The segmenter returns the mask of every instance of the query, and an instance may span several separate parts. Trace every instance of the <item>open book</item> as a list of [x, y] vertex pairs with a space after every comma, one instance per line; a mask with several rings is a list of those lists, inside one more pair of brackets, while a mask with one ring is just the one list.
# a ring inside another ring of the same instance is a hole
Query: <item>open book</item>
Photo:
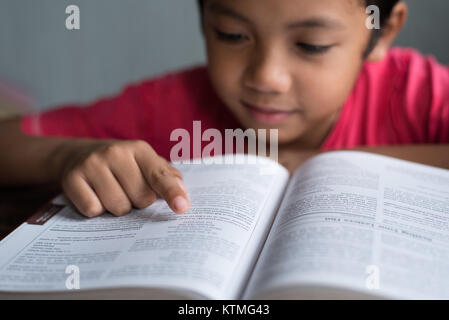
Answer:
[[449, 171], [377, 155], [359, 152], [329, 152], [310, 159], [290, 177], [286, 169], [271, 160], [258, 158], [256, 164], [248, 163], [253, 156], [236, 155], [244, 164], [177, 165], [183, 174], [191, 202], [191, 209], [185, 215], [175, 215], [161, 199], [150, 207], [119, 218], [107, 214], [91, 219], [84, 218], [60, 197], [38, 216], [21, 225], [0, 243], [0, 298], [132, 298], [155, 299], [168, 298], [243, 299], [358, 298], [449, 299]]

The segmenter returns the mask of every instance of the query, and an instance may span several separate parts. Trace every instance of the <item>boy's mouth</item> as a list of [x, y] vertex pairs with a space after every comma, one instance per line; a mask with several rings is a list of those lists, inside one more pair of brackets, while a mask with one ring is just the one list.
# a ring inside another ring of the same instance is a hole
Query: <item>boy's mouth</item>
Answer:
[[241, 100], [242, 105], [248, 110], [252, 118], [261, 123], [264, 123], [270, 125], [277, 125], [283, 122], [290, 116], [298, 112], [299, 111], [293, 110], [282, 110], [270, 107], [263, 107], [251, 104]]

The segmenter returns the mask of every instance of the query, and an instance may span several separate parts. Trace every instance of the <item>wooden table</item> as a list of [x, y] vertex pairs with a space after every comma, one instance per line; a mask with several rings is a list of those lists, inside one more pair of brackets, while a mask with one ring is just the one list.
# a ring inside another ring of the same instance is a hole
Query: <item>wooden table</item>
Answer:
[[22, 223], [38, 209], [44, 205], [60, 192], [59, 188], [53, 185], [46, 185], [45, 186], [6, 188], [0, 188], [0, 240], [2, 239]]

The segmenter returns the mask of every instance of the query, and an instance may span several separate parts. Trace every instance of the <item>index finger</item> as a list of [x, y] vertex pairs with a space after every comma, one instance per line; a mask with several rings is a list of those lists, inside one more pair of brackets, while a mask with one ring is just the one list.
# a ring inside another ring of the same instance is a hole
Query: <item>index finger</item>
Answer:
[[184, 213], [190, 208], [190, 202], [187, 195], [187, 191], [181, 179], [182, 178], [177, 170], [171, 167], [165, 160], [161, 158], [155, 153], [151, 152], [152, 150], [135, 156], [138, 164], [141, 169], [142, 173], [150, 187], [165, 200], [172, 210], [176, 213]]

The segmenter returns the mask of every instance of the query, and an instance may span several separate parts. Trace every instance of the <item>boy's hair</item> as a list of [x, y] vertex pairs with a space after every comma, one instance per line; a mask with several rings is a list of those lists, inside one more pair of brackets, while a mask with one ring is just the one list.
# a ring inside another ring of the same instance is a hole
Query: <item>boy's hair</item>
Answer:
[[[369, 40], [367, 47], [363, 54], [364, 60], [374, 48], [382, 35], [382, 31], [391, 14], [393, 7], [401, 0], [360, 0], [363, 4], [367, 6], [374, 5], [379, 8], [380, 16], [380, 21], [381, 29], [374, 29]], [[199, 5], [201, 20], [202, 22], [202, 17], [204, 2], [206, 0], [197, 0]]]
[[[382, 35], [383, 30], [386, 23], [390, 17], [393, 7], [401, 0], [360, 0], [367, 6], [374, 5], [378, 7], [380, 14], [380, 23], [381, 29], [373, 29], [372, 33], [367, 46], [363, 54], [364, 59], [369, 55], [376, 45], [378, 41]], [[198, 0], [202, 2], [204, 0]], [[200, 5], [202, 9], [202, 4], [200, 4]]]

